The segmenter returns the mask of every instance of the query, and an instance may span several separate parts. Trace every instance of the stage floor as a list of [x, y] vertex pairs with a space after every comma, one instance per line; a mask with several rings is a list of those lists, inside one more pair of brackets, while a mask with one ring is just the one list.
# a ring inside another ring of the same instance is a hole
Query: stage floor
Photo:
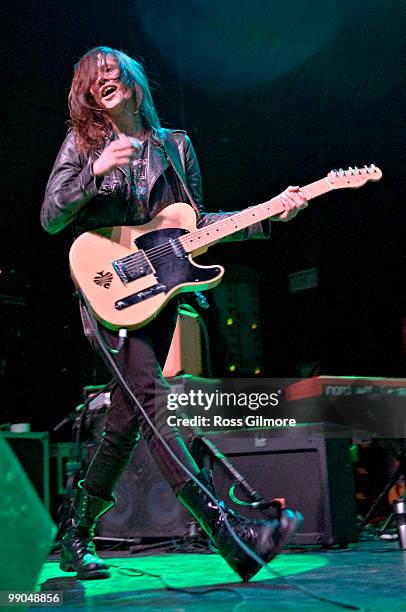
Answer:
[[[76, 581], [73, 575], [60, 571], [57, 559], [52, 558], [43, 566], [39, 581], [40, 590], [64, 591], [64, 604], [62, 610], [98, 610], [133, 609], [153, 611], [171, 610], [179, 612], [184, 610], [203, 611], [211, 607], [216, 611], [245, 611], [270, 610], [274, 611], [301, 610], [315, 611], [341, 608], [315, 598], [317, 597], [343, 604], [343, 608], [370, 611], [406, 611], [406, 552], [401, 551], [397, 541], [378, 541], [354, 543], [349, 549], [330, 551], [314, 548], [294, 548], [278, 556], [268, 567], [278, 573], [273, 576], [263, 569], [250, 583], [241, 583], [220, 557], [212, 553], [153, 552], [133, 555], [127, 551], [113, 551], [99, 553], [113, 565], [111, 578], [107, 580], [87, 581]], [[170, 587], [191, 591], [187, 592], [165, 588], [165, 584]]]

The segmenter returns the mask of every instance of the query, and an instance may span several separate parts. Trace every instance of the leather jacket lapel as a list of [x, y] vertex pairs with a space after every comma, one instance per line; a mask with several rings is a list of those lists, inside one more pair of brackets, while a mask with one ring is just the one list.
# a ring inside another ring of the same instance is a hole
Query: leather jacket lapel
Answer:
[[147, 151], [147, 163], [148, 173], [147, 177], [148, 189], [148, 196], [149, 196], [155, 183], [158, 178], [168, 167], [169, 163], [162, 148], [155, 146], [151, 139]]
[[186, 177], [184, 168], [182, 165], [180, 157], [178, 148], [175, 142], [170, 140], [168, 135], [163, 142], [163, 147], [170, 162], [179, 176], [183, 183], [186, 183]]
[[196, 203], [193, 198], [187, 185], [187, 180], [184, 167], [182, 162], [178, 147], [176, 143], [170, 139], [170, 134], [163, 140], [163, 147], [165, 151], [167, 158], [171, 164], [181, 183], [185, 192], [189, 199], [191, 205], [199, 218], [200, 212]]

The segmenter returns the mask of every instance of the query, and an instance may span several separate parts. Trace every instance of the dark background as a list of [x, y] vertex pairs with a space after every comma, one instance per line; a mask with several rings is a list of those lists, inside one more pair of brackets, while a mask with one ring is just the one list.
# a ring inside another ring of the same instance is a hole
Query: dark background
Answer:
[[[0, 208], [1, 268], [1, 345], [2, 421], [29, 420], [35, 429], [49, 429], [80, 402], [82, 386], [106, 381], [108, 376], [83, 340], [67, 264], [70, 233], [48, 237], [39, 225], [39, 212], [48, 175], [66, 130], [68, 92], [75, 60], [98, 43], [116, 47], [142, 60], [152, 81], [155, 100], [164, 126], [187, 129], [196, 148], [202, 169], [206, 207], [210, 210], [235, 210], [270, 198], [290, 184], [304, 185], [324, 176], [332, 168], [374, 163], [382, 169], [385, 178], [361, 189], [337, 191], [311, 203], [310, 208], [288, 224], [274, 223], [271, 241], [217, 246], [210, 251], [210, 259], [227, 266], [226, 292], [233, 297], [233, 280], [241, 284], [234, 294], [233, 313], [241, 315], [242, 326], [223, 327], [231, 306], [222, 293], [210, 293], [211, 308], [205, 316], [211, 332], [213, 375], [226, 375], [232, 362], [237, 364], [235, 375], [247, 375], [254, 359], [263, 376], [294, 376], [317, 372], [341, 375], [405, 376], [405, 360], [400, 323], [405, 315], [404, 228], [405, 46], [406, 11], [403, 1], [314, 2], [253, 0], [245, 6], [239, 2], [128, 0], [107, 2], [34, 0], [13, 4], [4, 27], [1, 100], [5, 117], [1, 138], [2, 204]], [[288, 274], [316, 266], [320, 283], [316, 289], [289, 294]], [[254, 339], [245, 329], [252, 312], [257, 326]]]

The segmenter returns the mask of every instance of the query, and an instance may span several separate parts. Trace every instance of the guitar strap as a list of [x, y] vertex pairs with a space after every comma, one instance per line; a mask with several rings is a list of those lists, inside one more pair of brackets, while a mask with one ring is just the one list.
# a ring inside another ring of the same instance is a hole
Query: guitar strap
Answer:
[[188, 198], [191, 205], [195, 211], [198, 217], [200, 217], [200, 212], [198, 207], [192, 196], [188, 187], [186, 183], [186, 176], [183, 167], [178, 148], [175, 142], [171, 141], [169, 135], [165, 140], [161, 141], [163, 150], [168, 161], [174, 170], [177, 177]]
[[[186, 178], [177, 145], [167, 137], [165, 140], [161, 141], [163, 150], [168, 161], [174, 170], [175, 173], [189, 199], [191, 205], [195, 211], [198, 219], [200, 216], [200, 212], [198, 207], [191, 194], [186, 182]], [[209, 306], [208, 302], [204, 295], [199, 291], [195, 291], [194, 294], [199, 304], [202, 308], [207, 309]]]

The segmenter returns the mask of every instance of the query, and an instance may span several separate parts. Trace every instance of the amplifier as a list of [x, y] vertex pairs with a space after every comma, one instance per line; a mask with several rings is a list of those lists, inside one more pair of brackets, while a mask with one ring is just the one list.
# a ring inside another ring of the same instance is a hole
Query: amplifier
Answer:
[[[284, 498], [287, 506], [304, 513], [304, 523], [293, 539], [294, 544], [304, 544], [343, 545], [357, 540], [356, 510], [352, 466], [350, 456], [351, 434], [343, 432], [337, 437], [328, 437], [323, 432], [323, 426], [316, 435], [313, 427], [308, 434], [302, 429], [303, 437], [277, 438], [265, 429], [254, 432], [231, 433], [223, 432], [210, 434], [210, 439], [222, 453], [228, 457], [234, 466], [248, 482], [266, 500]], [[229, 496], [230, 488], [235, 482], [230, 474], [216, 458], [208, 452], [205, 459], [211, 463], [216, 491], [226, 504], [241, 515], [253, 518], [263, 518], [261, 511], [235, 504]], [[197, 436], [193, 442], [194, 452], [202, 463], [205, 446]], [[235, 496], [242, 501], [251, 501], [240, 486], [234, 489]]]
[[197, 313], [190, 312], [184, 308], [180, 307], [176, 326], [171, 344], [163, 370], [164, 377], [173, 377], [182, 374], [188, 374], [198, 376], [202, 374], [203, 369], [201, 333], [199, 323], [199, 317]]

